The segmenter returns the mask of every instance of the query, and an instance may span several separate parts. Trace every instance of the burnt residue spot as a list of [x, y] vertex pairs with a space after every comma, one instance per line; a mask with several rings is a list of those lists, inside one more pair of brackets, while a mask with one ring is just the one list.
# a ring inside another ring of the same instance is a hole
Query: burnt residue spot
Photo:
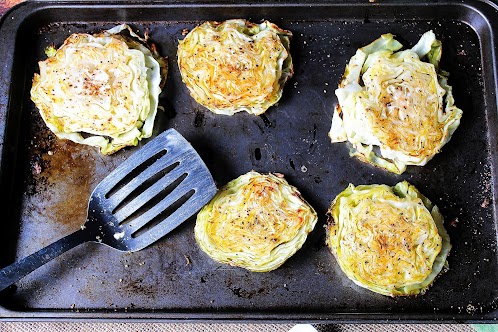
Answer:
[[205, 117], [204, 113], [200, 111], [196, 111], [195, 116], [194, 123], [194, 127], [198, 128], [204, 126], [205, 122]]
[[321, 183], [322, 181], [320, 177], [319, 176], [315, 176], [314, 178], [314, 182], [317, 184]]
[[453, 227], [457, 227], [458, 223], [459, 223], [459, 219], [456, 217], [453, 218], [448, 221], [449, 225]]
[[295, 165], [292, 159], [289, 159], [289, 163], [291, 168], [294, 170], [296, 169], [295, 166]]
[[[41, 154], [33, 154], [30, 159], [31, 159], [29, 162], [29, 166], [31, 171], [32, 177], [31, 179], [43, 179], [42, 172], [43, 174], [43, 170], [47, 168], [48, 164], [46, 160], [44, 160]], [[33, 181], [29, 184], [33, 185], [35, 181]]]
[[34, 120], [30, 118], [31, 113], [29, 112], [25, 121], [32, 124], [32, 128], [31, 131], [34, 135], [25, 138], [27, 142], [25, 146], [29, 169], [25, 170], [29, 173], [24, 178], [24, 182], [26, 185], [26, 194], [30, 196], [34, 195], [40, 191], [44, 191], [48, 184], [45, 170], [50, 168], [50, 159], [44, 158], [49, 154], [53, 153], [55, 140], [54, 135], [50, 132], [41, 119], [37, 112]]
[[263, 121], [264, 125], [269, 128], [274, 128], [275, 126], [275, 124], [271, 122], [265, 114], [261, 114], [263, 115], [260, 115], [260, 117]]
[[255, 159], [259, 161], [259, 159], [260, 161], [262, 157], [261, 150], [260, 148], [256, 148], [254, 151], [254, 155]]
[[322, 274], [326, 274], [327, 272], [327, 268], [323, 261], [318, 261], [314, 263], [317, 269], [317, 273]]
[[265, 293], [265, 289], [264, 288], [260, 288], [256, 290], [250, 291], [245, 290], [239, 287], [232, 287], [234, 288], [230, 288], [233, 294], [241, 298], [250, 299], [259, 294], [263, 294]]
[[206, 281], [205, 277], [201, 277], [200, 280], [201, 283], [206, 283]]
[[30, 163], [31, 167], [31, 171], [33, 175], [40, 175], [45, 167], [46, 167], [42, 157], [40, 156], [42, 155], [34, 155]]
[[157, 290], [153, 287], [152, 286], [143, 284], [143, 280], [141, 279], [138, 279], [134, 280], [130, 280], [123, 285], [122, 291], [127, 294], [131, 293], [132, 294], [137, 294], [144, 295], [149, 297], [153, 297], [157, 294], [156, 293]]
[[[259, 286], [252, 287], [249, 285], [244, 281], [240, 280], [235, 283], [230, 277], [225, 282], [225, 284], [231, 291], [237, 297], [246, 299], [250, 299], [258, 295], [262, 295], [269, 294], [274, 287], [269, 287], [267, 288]], [[240, 283], [244, 284], [246, 288], [240, 287]]]

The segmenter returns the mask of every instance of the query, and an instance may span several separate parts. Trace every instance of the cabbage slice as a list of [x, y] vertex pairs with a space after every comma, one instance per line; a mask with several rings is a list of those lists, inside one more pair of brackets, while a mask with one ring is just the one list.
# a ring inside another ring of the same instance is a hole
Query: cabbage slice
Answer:
[[327, 227], [327, 243], [342, 270], [352, 281], [360, 286], [381, 294], [391, 296], [406, 296], [423, 294], [442, 271], [448, 269], [447, 257], [451, 249], [450, 239], [443, 225], [443, 218], [438, 208], [412, 185], [404, 180], [393, 187], [382, 185], [361, 185], [356, 187], [351, 184], [334, 199], [328, 212], [330, 217]]
[[432, 31], [425, 32], [419, 41], [412, 49], [401, 51], [402, 45], [390, 34], [385, 34], [371, 44], [359, 49], [349, 62], [338, 88], [335, 92], [338, 100], [333, 116], [331, 129], [329, 133], [332, 142], [350, 141], [351, 145], [351, 154], [367, 162], [397, 174], [403, 173], [408, 165], [424, 166], [447, 143], [459, 125], [462, 114], [462, 110], [455, 106], [451, 87], [447, 82], [448, 73], [439, 69], [442, 47]]
[[317, 221], [317, 215], [315, 211], [301, 196], [295, 187], [288, 184], [281, 174], [261, 174], [255, 171], [251, 171], [231, 181], [215, 195], [212, 199], [198, 214], [194, 231], [196, 240], [202, 250], [213, 259], [219, 262], [244, 268], [254, 272], [267, 272], [277, 268], [302, 247], [308, 235], [313, 229]]
[[167, 60], [159, 56], [155, 49], [148, 47], [146, 41], [133, 32], [129, 26], [123, 24], [98, 34], [72, 34], [58, 50], [50, 46], [46, 52], [49, 59], [39, 62], [40, 74], [35, 74], [31, 91], [31, 98], [39, 110], [44, 121], [52, 132], [58, 137], [79, 143], [99, 147], [102, 154], [109, 155], [126, 146], [136, 146], [140, 139], [151, 137], [155, 117], [157, 112], [159, 97], [167, 75]]
[[279, 27], [267, 20], [260, 24], [256, 24], [240, 19], [233, 19], [222, 22], [206, 22], [194, 28], [184, 39], [179, 42], [178, 51], [178, 63], [183, 82], [185, 83], [192, 97], [200, 104], [217, 114], [232, 115], [238, 112], [245, 111], [251, 114], [260, 115], [280, 100], [285, 83], [293, 74], [293, 66], [290, 51], [290, 40], [292, 33]]

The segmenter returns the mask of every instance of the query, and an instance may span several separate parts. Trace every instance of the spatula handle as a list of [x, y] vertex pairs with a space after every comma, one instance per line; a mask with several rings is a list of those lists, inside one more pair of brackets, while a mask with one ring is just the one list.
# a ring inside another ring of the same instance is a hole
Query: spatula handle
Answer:
[[89, 237], [88, 233], [82, 230], [79, 230], [73, 233], [22, 259], [0, 270], [0, 291], [6, 288], [41, 266], [65, 252], [84, 242], [89, 241]]

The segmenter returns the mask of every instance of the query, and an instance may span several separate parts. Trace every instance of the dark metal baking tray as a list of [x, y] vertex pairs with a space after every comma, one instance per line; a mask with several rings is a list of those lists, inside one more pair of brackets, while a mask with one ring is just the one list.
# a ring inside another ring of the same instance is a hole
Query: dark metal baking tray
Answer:
[[[282, 173], [318, 211], [319, 222], [302, 249], [277, 270], [267, 273], [253, 273], [213, 262], [196, 245], [193, 234], [194, 217], [156, 244], [138, 253], [123, 253], [95, 244], [86, 244], [51, 262], [17, 283], [17, 287], [0, 295], [0, 320], [76, 319], [218, 321], [396, 321], [495, 321], [498, 315], [497, 207], [496, 203], [498, 130], [496, 90], [498, 12], [496, 4], [484, 1], [460, 1], [408, 2], [404, 1], [287, 3], [163, 2], [25, 2], [3, 16], [0, 27], [0, 99], [1, 199], [0, 265], [4, 266], [77, 229], [84, 220], [87, 200], [92, 188], [120, 162], [139, 147], [127, 149], [109, 157], [99, 155], [95, 149], [58, 140], [46, 129], [29, 97], [31, 80], [46, 46], [53, 44], [59, 46], [70, 33], [99, 31], [126, 22], [142, 33], [147, 30], [161, 53], [169, 56], [170, 72], [160, 103], [166, 109], [159, 114], [155, 128], [157, 133], [173, 126], [191, 142], [207, 164], [219, 186], [250, 170]], [[422, 33], [432, 28], [443, 43], [443, 69], [450, 71], [456, 102], [464, 111], [461, 124], [450, 143], [425, 167], [411, 167], [402, 175], [389, 174], [349, 157], [347, 144], [331, 144], [327, 136], [336, 99], [334, 91], [348, 60], [358, 48], [387, 32], [395, 33], [407, 46], [414, 44]], [[453, 245], [448, 270], [423, 297], [395, 299], [382, 296], [356, 286], [343, 275], [324, 243], [325, 213], [333, 198], [349, 184], [385, 183], [391, 185], [405, 179], [414, 184], [441, 208]], [[184, 29], [189, 30], [204, 20], [221, 20], [238, 17], [257, 21], [268, 19], [293, 33], [291, 51], [295, 65], [295, 76], [286, 84], [282, 100], [260, 117], [239, 113], [233, 117], [213, 115], [195, 103], [181, 81], [176, 63], [176, 47]]]

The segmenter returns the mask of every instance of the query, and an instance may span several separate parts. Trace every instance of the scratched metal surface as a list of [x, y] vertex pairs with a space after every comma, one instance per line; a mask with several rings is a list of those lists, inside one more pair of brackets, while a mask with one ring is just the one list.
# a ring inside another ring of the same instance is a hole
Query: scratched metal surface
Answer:
[[[1, 71], [12, 75], [7, 105], [9, 118], [3, 117], [5, 128], [2, 161], [2, 190], [10, 198], [2, 202], [6, 217], [2, 219], [5, 230], [2, 234], [2, 265], [29, 254], [80, 227], [85, 217], [88, 197], [98, 182], [131, 153], [140, 148], [131, 148], [109, 157], [101, 156], [95, 149], [56, 139], [46, 128], [29, 98], [29, 90], [37, 60], [45, 58], [42, 50], [50, 44], [60, 45], [71, 32], [96, 32], [126, 21], [142, 33], [147, 29], [162, 54], [169, 56], [170, 72], [160, 103], [166, 109], [157, 116], [156, 133], [174, 127], [189, 140], [207, 164], [219, 186], [251, 170], [282, 173], [318, 211], [319, 222], [302, 249], [277, 270], [267, 273], [252, 273], [213, 262], [196, 245], [193, 234], [194, 218], [186, 222], [166, 238], [138, 253], [123, 253], [95, 244], [86, 244], [47, 264], [18, 283], [17, 288], [0, 295], [1, 317], [73, 318], [238, 319], [340, 319], [348, 321], [386, 319], [429, 320], [475, 319], [496, 317], [497, 275], [495, 187], [496, 183], [496, 103], [492, 78], [486, 70], [494, 67], [495, 59], [489, 57], [488, 33], [481, 18], [473, 16], [470, 9], [456, 4], [449, 8], [413, 5], [409, 7], [382, 5], [358, 5], [357, 10], [333, 4], [319, 6], [225, 5], [169, 7], [163, 3], [138, 8], [128, 4], [100, 6], [55, 5], [47, 2], [26, 5], [18, 16], [17, 41], [11, 71]], [[348, 61], [357, 49], [386, 32], [393, 32], [408, 46], [413, 45], [422, 33], [431, 29], [443, 40], [443, 69], [450, 71], [457, 105], [465, 111], [462, 122], [450, 143], [425, 167], [411, 167], [401, 176], [386, 173], [349, 157], [347, 144], [331, 144], [327, 136], [336, 99], [334, 91]], [[387, 298], [357, 287], [343, 275], [324, 243], [325, 213], [333, 198], [349, 184], [385, 183], [391, 185], [406, 178], [441, 208], [453, 245], [449, 269], [424, 296], [406, 299]], [[176, 63], [176, 48], [184, 28], [189, 30], [204, 20], [221, 20], [240, 16], [254, 20], [268, 19], [293, 33], [291, 52], [295, 66], [295, 76], [287, 83], [281, 102], [259, 117], [241, 114], [230, 117], [214, 115], [195, 103], [181, 81]], [[448, 14], [445, 20], [439, 13], [443, 11]]]

